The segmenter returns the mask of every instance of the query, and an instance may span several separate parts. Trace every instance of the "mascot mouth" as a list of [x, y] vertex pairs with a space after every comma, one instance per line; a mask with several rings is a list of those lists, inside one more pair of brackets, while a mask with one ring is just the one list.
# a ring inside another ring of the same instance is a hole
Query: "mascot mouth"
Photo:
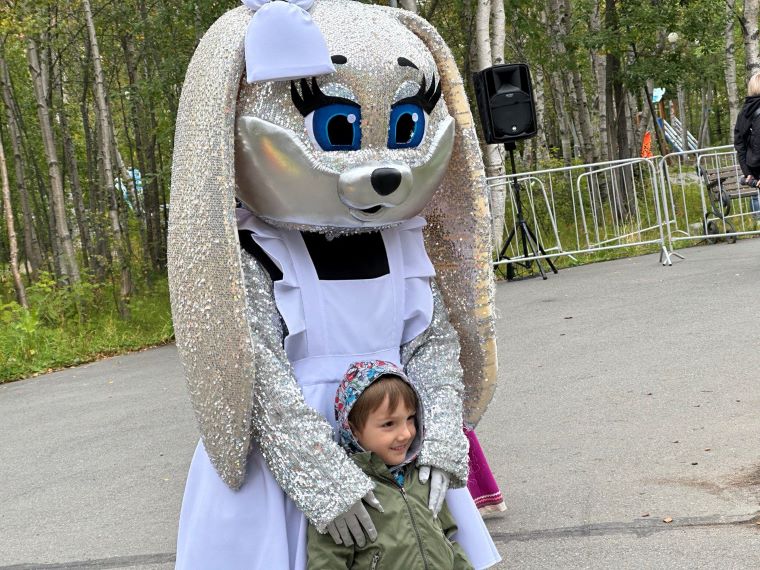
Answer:
[[380, 204], [372, 207], [360, 209], [360, 208], [349, 207], [349, 212], [352, 217], [363, 222], [371, 222], [375, 220], [386, 210], [392, 206], [387, 206]]

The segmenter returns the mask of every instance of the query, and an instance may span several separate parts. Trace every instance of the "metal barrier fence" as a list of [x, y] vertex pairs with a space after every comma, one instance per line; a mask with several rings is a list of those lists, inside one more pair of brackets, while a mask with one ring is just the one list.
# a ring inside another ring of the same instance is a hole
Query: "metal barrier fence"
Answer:
[[520, 218], [518, 205], [522, 205], [523, 218], [534, 232], [538, 242], [543, 245], [543, 251], [533, 250], [518, 239], [514, 239], [504, 246], [498, 259], [493, 262], [495, 266], [516, 263], [525, 264], [547, 258], [566, 256], [575, 259], [576, 255], [637, 246], [657, 245], [661, 252], [661, 257], [669, 262], [661, 213], [658, 171], [655, 162], [649, 159], [635, 158], [584, 165], [577, 165], [490, 178], [488, 187], [507, 184], [509, 198], [505, 216], [505, 234], [520, 236]]
[[[556, 168], [489, 178], [489, 187], [506, 185], [508, 195], [503, 234], [518, 235], [503, 246], [494, 266], [519, 263], [526, 265], [534, 261], [565, 256], [575, 259], [576, 255], [643, 246], [655, 246], [660, 252], [660, 262], [664, 265], [672, 265], [672, 255], [684, 257], [674, 251], [676, 242], [689, 240], [713, 243], [719, 240], [734, 241], [740, 236], [760, 234], [760, 190], [740, 185], [740, 172], [732, 145], [667, 154], [663, 157], [638, 158]], [[541, 252], [520, 240], [520, 217], [518, 204], [522, 206], [522, 217], [535, 234], [536, 241], [543, 246]]]
[[677, 242], [704, 240], [711, 243], [720, 240], [735, 241], [738, 236], [760, 234], [755, 218], [760, 212], [753, 212], [753, 194], [758, 201], [758, 190], [740, 186], [740, 179], [742, 175], [733, 146], [728, 145], [692, 151], [673, 153], [658, 159], [662, 192], [663, 215], [670, 254]]

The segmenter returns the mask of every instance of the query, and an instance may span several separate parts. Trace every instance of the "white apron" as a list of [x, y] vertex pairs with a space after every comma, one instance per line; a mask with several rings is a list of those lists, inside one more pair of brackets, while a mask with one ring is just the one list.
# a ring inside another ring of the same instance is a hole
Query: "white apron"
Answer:
[[[425, 221], [418, 217], [398, 227], [381, 232], [388, 256], [389, 274], [374, 279], [320, 281], [300, 233], [275, 229], [251, 217], [240, 228], [252, 230], [254, 239], [283, 271], [283, 279], [274, 284], [275, 303], [288, 328], [285, 349], [307, 403], [319, 412], [335, 427], [333, 406], [337, 387], [349, 365], [355, 361], [379, 359], [400, 363], [400, 346], [425, 330], [431, 322], [433, 301], [428, 281], [435, 273], [425, 252], [421, 229]], [[185, 570], [305, 570], [307, 520], [279, 487], [255, 444], [249, 456], [245, 481], [238, 491], [231, 491], [216, 473], [200, 441], [189, 471], [179, 523], [176, 569]], [[486, 568], [501, 560], [467, 488], [448, 491], [447, 503], [458, 525], [457, 539], [476, 568]]]

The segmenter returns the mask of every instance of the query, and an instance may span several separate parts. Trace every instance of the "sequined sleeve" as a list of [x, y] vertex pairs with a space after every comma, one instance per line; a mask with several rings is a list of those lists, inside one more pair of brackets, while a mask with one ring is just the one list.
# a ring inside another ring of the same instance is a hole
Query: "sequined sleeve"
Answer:
[[441, 468], [452, 475], [451, 487], [461, 487], [466, 484], [468, 473], [468, 443], [463, 431], [463, 372], [459, 362], [460, 347], [457, 334], [450, 322], [441, 296], [435, 283], [431, 281], [434, 304], [432, 322], [425, 331], [403, 346], [401, 354], [402, 363], [409, 378], [417, 387], [425, 409], [425, 437], [419, 458], [419, 464]]
[[255, 347], [256, 381], [254, 391], [252, 426], [253, 436], [278, 484], [319, 531], [324, 532], [326, 525], [360, 499], [374, 487], [373, 483], [349, 458], [333, 439], [332, 428], [322, 415], [307, 405], [294, 377], [283, 347], [283, 325], [275, 304], [271, 279], [257, 261], [246, 252], [242, 252], [243, 269], [245, 281], [248, 318]]

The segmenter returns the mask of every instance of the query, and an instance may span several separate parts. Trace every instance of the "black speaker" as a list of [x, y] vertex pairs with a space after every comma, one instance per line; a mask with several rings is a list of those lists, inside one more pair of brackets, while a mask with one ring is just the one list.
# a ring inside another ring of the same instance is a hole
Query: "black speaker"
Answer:
[[473, 82], [485, 141], [489, 144], [506, 143], [532, 137], [537, 134], [537, 127], [529, 68], [526, 64], [505, 64], [491, 67], [473, 74]]

